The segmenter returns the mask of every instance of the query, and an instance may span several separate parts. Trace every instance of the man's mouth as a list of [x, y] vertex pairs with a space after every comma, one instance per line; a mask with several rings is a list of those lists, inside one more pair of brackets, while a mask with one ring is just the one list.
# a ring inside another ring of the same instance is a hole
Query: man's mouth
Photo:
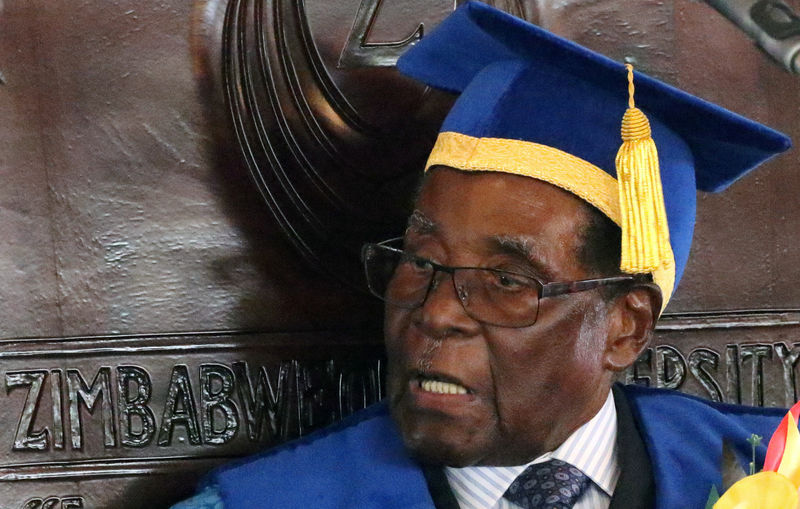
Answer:
[[408, 380], [407, 391], [403, 399], [409, 410], [431, 412], [438, 415], [457, 415], [466, 410], [477, 397], [476, 393], [457, 378], [439, 373], [425, 373], [417, 372]]
[[453, 378], [434, 374], [419, 373], [414, 378], [415, 385], [421, 392], [446, 395], [463, 395], [470, 394], [472, 391]]
[[439, 394], [467, 394], [468, 390], [464, 387], [458, 384], [428, 379], [419, 379], [418, 384], [419, 388], [426, 392], [429, 392]]

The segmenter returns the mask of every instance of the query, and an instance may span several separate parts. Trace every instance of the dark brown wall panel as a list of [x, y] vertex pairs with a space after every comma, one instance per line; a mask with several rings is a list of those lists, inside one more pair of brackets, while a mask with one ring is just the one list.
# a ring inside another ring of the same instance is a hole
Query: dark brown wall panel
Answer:
[[43, 79], [40, 61], [37, 33], [30, 27], [36, 25], [38, 19], [35, 7], [29, 2], [6, 3], [0, 15], [3, 28], [0, 32], [0, 137], [0, 167], [4, 184], [0, 190], [0, 227], [3, 241], [0, 250], [0, 262], [2, 266], [3, 290], [0, 294], [0, 324], [4, 337], [60, 333], [58, 308], [56, 296], [58, 284], [53, 257], [53, 244], [49, 193], [47, 188], [48, 152], [41, 139], [42, 110], [37, 98], [39, 82]]
[[[703, 310], [800, 308], [800, 294], [795, 283], [800, 277], [798, 238], [800, 233], [800, 181], [798, 174], [799, 152], [795, 148], [735, 184], [725, 193], [718, 195], [700, 195], [698, 202], [698, 221], [692, 255], [679, 295], [671, 309], [677, 311]], [[677, 66], [681, 70], [676, 84], [712, 101], [788, 133], [796, 143], [800, 140], [800, 124], [797, 119], [800, 90], [798, 78], [784, 71], [767, 58], [739, 31], [704, 3], [675, 2], [676, 21], [683, 29], [678, 32], [676, 47]], [[800, 6], [797, 2], [787, 2], [796, 9]]]

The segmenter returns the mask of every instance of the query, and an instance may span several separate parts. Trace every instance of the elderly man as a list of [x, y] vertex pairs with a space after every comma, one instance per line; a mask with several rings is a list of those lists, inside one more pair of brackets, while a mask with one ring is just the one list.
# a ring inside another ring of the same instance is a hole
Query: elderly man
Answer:
[[[742, 455], [750, 453], [750, 433], [769, 434], [784, 412], [712, 404], [676, 393], [613, 385], [616, 374], [632, 364], [648, 343], [652, 329], [686, 265], [694, 220], [695, 190], [717, 191], [789, 144], [785, 136], [642, 75], [633, 76], [623, 66], [485, 5], [468, 2], [403, 57], [399, 69], [430, 85], [460, 94], [439, 135], [403, 238], [364, 246], [364, 262], [371, 291], [386, 301], [385, 338], [388, 361], [388, 399], [338, 425], [211, 474], [201, 495], [176, 507], [367, 508], [647, 508], [703, 507], [712, 487], [721, 485], [720, 458], [724, 441]], [[624, 113], [621, 149], [618, 130]], [[649, 123], [634, 102], [650, 115]]]

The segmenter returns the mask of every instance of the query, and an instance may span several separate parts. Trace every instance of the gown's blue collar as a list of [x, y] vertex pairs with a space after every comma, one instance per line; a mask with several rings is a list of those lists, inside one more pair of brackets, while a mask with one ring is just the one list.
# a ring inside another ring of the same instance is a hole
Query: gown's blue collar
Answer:
[[[363, 509], [435, 509], [424, 476], [418, 464], [408, 456], [385, 403], [379, 403], [331, 427], [257, 456], [226, 467], [214, 473], [209, 482], [218, 483], [226, 508], [260, 507], [283, 508], [310, 507], [321, 509], [356, 507]], [[674, 392], [627, 386], [622, 389], [628, 400], [652, 463], [656, 490], [656, 509], [694, 508], [703, 507], [713, 483], [721, 488], [721, 459], [723, 439], [730, 442], [743, 459], [750, 456], [747, 440], [753, 432], [768, 438], [785, 412], [775, 409], [757, 409], [714, 403]], [[762, 445], [757, 452], [757, 463], [762, 464], [766, 449]]]

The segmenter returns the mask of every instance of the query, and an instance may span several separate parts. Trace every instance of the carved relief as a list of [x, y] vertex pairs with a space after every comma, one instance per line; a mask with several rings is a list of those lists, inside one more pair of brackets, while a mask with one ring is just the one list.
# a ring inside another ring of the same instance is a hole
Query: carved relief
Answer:
[[634, 365], [627, 370], [624, 377], [624, 382], [654, 387], [674, 389], [692, 393], [714, 401], [757, 406], [790, 406], [797, 401], [798, 388], [796, 379], [798, 361], [800, 357], [800, 343], [787, 344], [782, 342], [767, 344], [728, 344], [720, 348], [698, 347], [689, 349], [686, 356], [678, 346], [661, 344], [647, 349]]
[[424, 24], [420, 23], [413, 32], [401, 40], [388, 42], [369, 42], [370, 31], [376, 19], [382, 0], [361, 0], [354, 22], [341, 53], [338, 63], [338, 68], [394, 66], [402, 53], [411, 45], [422, 37], [424, 30]]
[[[161, 448], [209, 445], [221, 446], [230, 442], [240, 433], [254, 443], [274, 444], [298, 437], [320, 426], [334, 422], [381, 399], [383, 393], [379, 359], [361, 369], [352, 369], [331, 359], [323, 362], [282, 361], [275, 369], [241, 360], [230, 363], [203, 363], [192, 374], [187, 364], [174, 365], [165, 386], [155, 387], [146, 367], [131, 365], [99, 368], [91, 384], [87, 384], [79, 369], [68, 369], [68, 395], [69, 451], [83, 451], [86, 433], [107, 448], [143, 448], [154, 446]], [[64, 449], [63, 435], [53, 432], [60, 426], [64, 403], [54, 400], [52, 405], [45, 405], [40, 396], [47, 386], [59, 387], [61, 370], [29, 370], [6, 374], [6, 390], [27, 388], [23, 406], [15, 410], [19, 417], [11, 450], [45, 452]], [[150, 401], [153, 391], [166, 396], [162, 403]], [[35, 423], [48, 423], [35, 429]]]
[[[211, 75], [225, 101], [239, 147], [256, 184], [279, 224], [304, 258], [349, 284], [358, 284], [362, 278], [357, 256], [362, 241], [387, 238], [402, 230], [413, 191], [440, 124], [453, 98], [426, 88], [400, 75], [393, 67], [399, 56], [456, 7], [456, 0], [389, 2], [378, 0], [353, 0], [338, 2], [304, 0], [222, 0], [204, 3], [204, 26], [220, 27], [202, 40], [207, 46], [220, 45], [221, 53], [204, 61], [204, 72]], [[518, 15], [526, 13], [522, 1], [500, 2]]]
[[27, 501], [22, 505], [21, 509], [82, 509], [85, 507], [84, 502], [84, 498], [79, 496], [67, 496], [63, 497], [51, 496], [53, 497], [39, 498], [33, 498]]
[[[371, 340], [373, 334], [316, 333], [286, 334], [193, 334], [45, 339], [18, 343], [7, 341], [0, 343], [0, 383], [4, 383], [0, 432], [0, 479], [4, 489], [0, 506], [34, 508], [121, 507], [122, 501], [102, 503], [104, 491], [90, 485], [113, 477], [128, 484], [156, 474], [156, 484], [184, 476], [186, 495], [195, 477], [218, 464], [309, 433], [381, 400], [384, 394], [382, 348]], [[76, 481], [80, 481], [80, 492], [69, 491]]]

